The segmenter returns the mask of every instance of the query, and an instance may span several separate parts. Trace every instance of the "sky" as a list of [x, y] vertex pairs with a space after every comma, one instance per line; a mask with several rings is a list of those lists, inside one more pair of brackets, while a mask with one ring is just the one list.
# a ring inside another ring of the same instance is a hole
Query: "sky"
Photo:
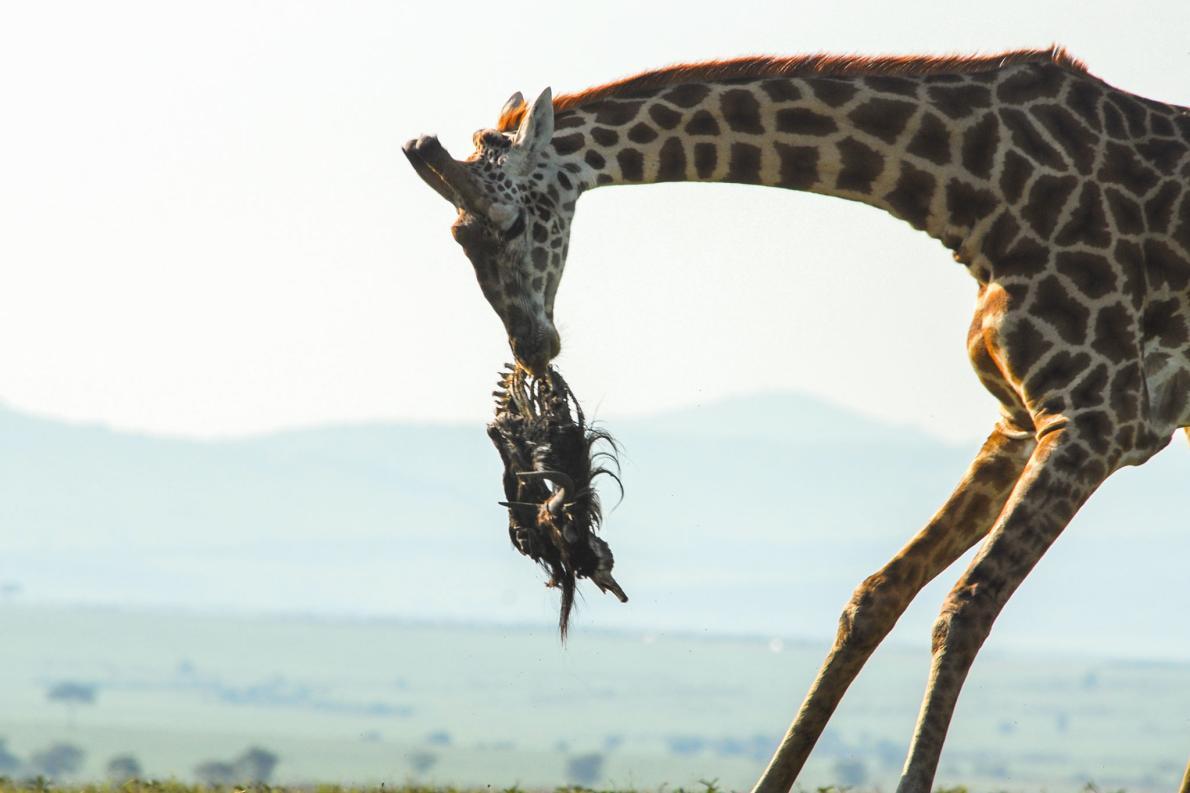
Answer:
[[[352, 2], [6, 3], [0, 11], [0, 402], [33, 413], [153, 433], [216, 438], [338, 421], [486, 421], [496, 372], [509, 357], [502, 329], [448, 231], [454, 211], [416, 177], [399, 150], [403, 140], [436, 132], [456, 157], [468, 155], [471, 131], [491, 124], [511, 92], [570, 91], [671, 62], [762, 53], [970, 53], [1062, 43], [1108, 82], [1152, 98], [1190, 106], [1190, 56], [1184, 0], [1159, 0], [1122, 16], [1119, 2], [910, 2], [651, 4], [613, 0], [596, 5], [522, 1], [517, 4]], [[981, 437], [995, 420], [995, 408], [970, 371], [963, 344], [975, 285], [939, 244], [875, 209], [819, 196], [740, 185], [664, 185], [596, 190], [580, 201], [556, 311], [565, 349], [557, 363], [589, 410], [608, 420], [760, 391], [797, 391], [955, 441]]]

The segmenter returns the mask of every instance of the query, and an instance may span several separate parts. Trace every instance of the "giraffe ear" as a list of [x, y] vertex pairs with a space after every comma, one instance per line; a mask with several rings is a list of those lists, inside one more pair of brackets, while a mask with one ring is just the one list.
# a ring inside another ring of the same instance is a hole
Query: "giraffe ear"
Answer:
[[525, 100], [521, 92], [517, 91], [508, 99], [501, 109], [499, 117], [502, 119], [506, 116], [516, 111], [520, 108], [525, 105]]
[[513, 146], [523, 152], [527, 162], [531, 162], [550, 140], [554, 130], [554, 113], [551, 89], [547, 87], [541, 94], [525, 115], [513, 139]]

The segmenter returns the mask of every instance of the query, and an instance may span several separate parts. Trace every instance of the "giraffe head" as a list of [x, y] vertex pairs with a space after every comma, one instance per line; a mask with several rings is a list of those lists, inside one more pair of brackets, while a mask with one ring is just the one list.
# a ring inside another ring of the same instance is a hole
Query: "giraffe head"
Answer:
[[563, 174], [550, 143], [554, 128], [554, 108], [548, 87], [528, 110], [519, 92], [505, 103], [501, 117], [520, 113], [521, 120], [514, 130], [483, 129], [474, 134], [475, 151], [466, 161], [454, 161], [434, 136], [425, 136], [405, 143], [404, 152], [422, 179], [457, 208], [458, 216], [450, 231], [472, 263], [483, 294], [504, 323], [514, 358], [527, 369], [540, 375], [560, 350], [560, 338], [553, 321], [554, 298], [565, 261], [575, 195], [574, 182]]

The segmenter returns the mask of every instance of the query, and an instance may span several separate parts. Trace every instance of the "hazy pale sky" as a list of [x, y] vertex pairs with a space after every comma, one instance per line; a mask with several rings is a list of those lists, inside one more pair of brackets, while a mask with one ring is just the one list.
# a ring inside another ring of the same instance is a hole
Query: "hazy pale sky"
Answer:
[[[1151, 1], [1126, 12], [1120, 2], [895, 2], [652, 4], [615, 0], [598, 4], [357, 2], [5, 3], [0, 9], [0, 401], [39, 413], [155, 432], [211, 436], [325, 422], [382, 419], [486, 421], [495, 372], [509, 356], [503, 332], [448, 231], [454, 210], [417, 179], [399, 151], [405, 138], [437, 132], [455, 156], [466, 156], [472, 130], [491, 125], [509, 93], [573, 90], [674, 61], [753, 54], [979, 52], [1062, 43], [1108, 82], [1155, 99], [1190, 105], [1190, 53], [1185, 0]], [[565, 350], [558, 363], [588, 407], [609, 418], [759, 390], [794, 389], [954, 439], [982, 436], [995, 418], [994, 406], [970, 372], [963, 345], [975, 284], [936, 242], [871, 208], [813, 195], [742, 186], [668, 185], [598, 190], [581, 199], [557, 310]]]

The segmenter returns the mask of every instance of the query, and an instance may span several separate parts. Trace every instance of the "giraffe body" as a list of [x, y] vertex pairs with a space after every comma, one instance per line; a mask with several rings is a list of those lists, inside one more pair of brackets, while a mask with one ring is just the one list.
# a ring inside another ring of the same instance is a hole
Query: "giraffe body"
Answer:
[[[844, 610], [834, 647], [756, 790], [787, 791], [853, 677], [920, 588], [982, 538], [985, 544], [947, 598], [934, 630], [931, 675], [900, 787], [907, 793], [928, 792], [961, 683], [998, 612], [1087, 497], [1115, 469], [1142, 463], [1166, 445], [1177, 428], [1190, 426], [1190, 110], [1145, 99], [1106, 85], [1061, 50], [1012, 53], [985, 59], [754, 59], [674, 67], [554, 100], [547, 91], [530, 109], [516, 94], [505, 107], [497, 128], [476, 133], [476, 155], [449, 174], [432, 138], [409, 143], [406, 151], [425, 179], [462, 209], [455, 230], [489, 300], [504, 321], [514, 352], [527, 367], [541, 369], [558, 350], [552, 304], [566, 258], [570, 223], [580, 193], [599, 186], [672, 181], [734, 182], [804, 190], [859, 201], [887, 211], [941, 241], [976, 280], [978, 295], [967, 348], [979, 379], [1000, 402], [1001, 419], [949, 501], [891, 562], [861, 584]], [[478, 185], [478, 199], [461, 195]]]

